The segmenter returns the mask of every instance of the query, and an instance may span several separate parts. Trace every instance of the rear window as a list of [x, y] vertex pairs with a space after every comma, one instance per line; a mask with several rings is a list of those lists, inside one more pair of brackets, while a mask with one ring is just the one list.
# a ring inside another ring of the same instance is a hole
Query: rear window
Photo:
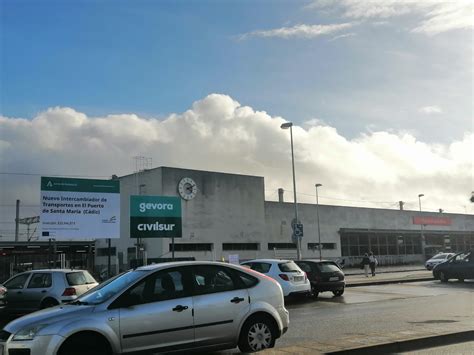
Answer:
[[252, 270], [253, 270], [257, 271], [261, 273], [268, 273], [271, 267], [271, 264], [267, 263], [259, 262], [255, 262], [253, 263], [248, 263], [243, 265], [249, 266]]
[[278, 265], [280, 271], [285, 272], [299, 272], [300, 270], [300, 268], [292, 261], [288, 261], [290, 262], [280, 263]]
[[339, 267], [335, 264], [331, 262], [325, 262], [321, 263], [318, 263], [317, 265], [318, 269], [322, 272], [330, 272], [341, 271]]
[[250, 288], [254, 286], [258, 283], [258, 279], [252, 276], [245, 273], [239, 271], [235, 271], [242, 282], [245, 286], [246, 288]]
[[72, 286], [84, 285], [92, 282], [90, 280], [89, 278], [89, 282], [84, 272], [72, 272], [70, 273], [66, 273], [66, 278], [69, 285]]

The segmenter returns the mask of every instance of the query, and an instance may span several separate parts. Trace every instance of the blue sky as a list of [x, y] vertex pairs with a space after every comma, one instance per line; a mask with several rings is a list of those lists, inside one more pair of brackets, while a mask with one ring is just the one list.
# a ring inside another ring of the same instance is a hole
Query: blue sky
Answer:
[[423, 210], [474, 213], [474, 205], [468, 201], [474, 188], [473, 53], [473, 2], [469, 0], [339, 0], [270, 1], [256, 0], [223, 1], [189, 0], [174, 1], [114, 0], [0, 0], [0, 187], [0, 214], [0, 235], [12, 237], [16, 198], [22, 200], [22, 217], [39, 215], [39, 185], [41, 176], [69, 176], [101, 178], [132, 173], [136, 168], [135, 156], [143, 156], [151, 161], [150, 167], [164, 166], [264, 176], [266, 199], [277, 199], [277, 188], [284, 188], [288, 197], [292, 195], [290, 133], [279, 128], [285, 120], [294, 121], [295, 162], [298, 202], [315, 203], [314, 184], [321, 183], [320, 203], [395, 209], [404, 200], [406, 209], [418, 210], [418, 194], [423, 193]]
[[[375, 13], [369, 2], [351, 0], [339, 1], [190, 1], [125, 1], [1, 0], [2, 8], [1, 102], [0, 113], [5, 116], [30, 118], [52, 106], [71, 107], [92, 116], [117, 113], [133, 113], [156, 118], [188, 110], [192, 103], [212, 93], [226, 94], [241, 103], [303, 125], [307, 121], [328, 124], [350, 139], [366, 131], [408, 131], [427, 141], [446, 142], [462, 137], [466, 130], [472, 130], [472, 29], [463, 24], [444, 29], [413, 30], [430, 21], [430, 13], [443, 10], [449, 17], [449, 3], [428, 0], [426, 7], [407, 0], [381, 2], [386, 13]], [[302, 36], [296, 26], [331, 26], [347, 24], [346, 28], [312, 36]], [[293, 35], [285, 36], [267, 31], [296, 28]], [[467, 5], [454, 14], [459, 17], [469, 15]]]

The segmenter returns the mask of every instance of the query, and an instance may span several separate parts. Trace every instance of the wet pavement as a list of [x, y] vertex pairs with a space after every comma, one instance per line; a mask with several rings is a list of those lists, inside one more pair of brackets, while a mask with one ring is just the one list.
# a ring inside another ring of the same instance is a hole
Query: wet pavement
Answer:
[[[281, 355], [286, 354], [327, 354], [331, 353], [364, 354], [399, 353], [399, 351], [393, 351], [395, 345], [401, 347], [415, 344], [419, 349], [432, 348], [420, 353], [427, 354], [437, 354], [456, 349], [465, 350], [474, 340], [474, 322], [473, 313], [466, 319], [442, 322], [424, 322], [414, 329], [408, 329], [389, 333], [383, 332], [358, 330], [356, 336], [350, 336], [334, 341], [329, 340], [325, 341], [302, 342], [295, 346], [288, 346], [264, 351], [265, 354]], [[345, 294], [343, 299], [333, 298], [329, 295], [321, 294], [325, 302], [344, 303], [365, 303], [388, 299], [395, 300], [410, 297], [420, 297], [435, 296], [444, 294], [444, 284], [433, 282], [433, 273], [419, 266], [402, 270], [394, 268], [380, 268], [375, 276], [366, 277], [362, 272], [355, 270], [349, 271], [345, 270], [347, 287], [353, 287], [349, 296]], [[421, 292], [415, 287], [405, 287], [399, 284], [431, 280], [433, 283]], [[473, 279], [467, 283], [450, 283], [451, 287], [455, 288], [459, 287], [462, 292], [472, 293], [473, 288], [469, 287], [474, 281]], [[367, 286], [387, 284], [383, 290], [367, 293]], [[304, 302], [300, 303], [297, 302], [287, 308], [296, 308], [305, 307]], [[452, 341], [460, 343], [458, 347]], [[441, 343], [446, 339], [446, 344]], [[439, 349], [434, 346], [440, 345]]]

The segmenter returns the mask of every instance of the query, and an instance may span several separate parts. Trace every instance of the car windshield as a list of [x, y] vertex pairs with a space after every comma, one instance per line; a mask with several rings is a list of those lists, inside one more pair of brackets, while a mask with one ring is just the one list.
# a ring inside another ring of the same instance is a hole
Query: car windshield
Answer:
[[441, 255], [437, 255], [431, 258], [434, 260], [439, 259], [446, 259], [448, 255], [444, 254], [439, 254]]
[[96, 305], [102, 303], [106, 301], [132, 284], [143, 276], [148, 273], [148, 271], [142, 270], [134, 270], [120, 274], [113, 278], [96, 287], [78, 298], [78, 302], [73, 302], [76, 304], [89, 304]]
[[278, 265], [280, 271], [285, 272], [299, 272], [300, 270], [300, 268], [292, 261], [288, 261], [290, 262], [280, 263]]

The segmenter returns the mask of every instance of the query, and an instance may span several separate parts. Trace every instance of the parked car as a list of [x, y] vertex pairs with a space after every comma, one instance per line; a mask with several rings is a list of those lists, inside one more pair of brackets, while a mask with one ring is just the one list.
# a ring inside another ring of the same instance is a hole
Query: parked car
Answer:
[[7, 280], [3, 286], [7, 288], [6, 299], [7, 303], [6, 310], [9, 313], [22, 314], [65, 303], [72, 301], [87, 291], [98, 285], [97, 281], [85, 270], [59, 269], [46, 269], [42, 270], [32, 270], [18, 274]]
[[4, 307], [6, 303], [6, 296], [7, 290], [4, 286], [0, 285], [0, 307]]
[[160, 352], [221, 349], [239, 347], [242, 352], [251, 352], [273, 347], [276, 339], [286, 333], [289, 323], [289, 314], [284, 305], [283, 293], [279, 284], [270, 278], [240, 266], [215, 262], [196, 262], [188, 261], [157, 264], [141, 267], [119, 274], [96, 287], [69, 304], [46, 309], [22, 317], [7, 324], [0, 333], [0, 347], [4, 347], [4, 354], [11, 354], [15, 351], [32, 355], [56, 354], [61, 355], [77, 354], [98, 355], [148, 351]]
[[474, 279], [474, 258], [473, 251], [469, 251], [467, 252], [459, 253], [452, 257], [446, 262], [436, 265], [433, 270], [433, 275], [435, 279], [439, 279], [443, 282], [447, 282], [451, 279], [457, 279], [463, 281], [466, 279]]
[[240, 263], [243, 265], [268, 276], [276, 280], [281, 285], [285, 297], [297, 295], [308, 295], [311, 291], [311, 286], [306, 274], [296, 263], [290, 260], [266, 259], [257, 259]]
[[438, 253], [429, 259], [425, 262], [425, 266], [427, 270], [432, 270], [434, 267], [435, 266], [446, 261], [450, 258], [456, 254], [454, 253]]
[[295, 262], [307, 275], [311, 285], [312, 294], [315, 298], [318, 297], [319, 293], [328, 291], [332, 292], [335, 296], [340, 296], [344, 293], [345, 285], [345, 275], [337, 263], [329, 260], [300, 260]]

